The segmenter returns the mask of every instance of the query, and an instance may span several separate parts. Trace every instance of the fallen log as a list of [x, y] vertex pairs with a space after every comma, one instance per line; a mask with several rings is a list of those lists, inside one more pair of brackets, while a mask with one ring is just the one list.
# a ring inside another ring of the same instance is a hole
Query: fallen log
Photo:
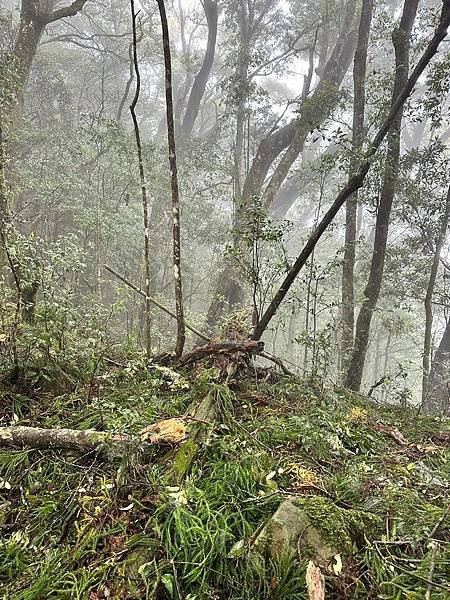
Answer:
[[[263, 350], [265, 346], [261, 343], [258, 348], [254, 353], [274, 363], [281, 369], [283, 373], [289, 376], [295, 377], [294, 373], [287, 369], [282, 360]], [[105, 264], [104, 267], [109, 273], [113, 275], [138, 294], [145, 298], [147, 297], [146, 293], [132, 282], [123, 276], [108, 265]], [[184, 326], [200, 338], [208, 343], [208, 345], [213, 344], [213, 341], [205, 334], [186, 321]], [[176, 320], [176, 314], [153, 297], [149, 297], [148, 299], [152, 304]], [[174, 355], [169, 353], [164, 353], [164, 354], [154, 358], [153, 362], [160, 364], [171, 364], [174, 360]]]
[[62, 428], [54, 429], [49, 429], [36, 427], [14, 426], [0, 428], [0, 447], [16, 448], [53, 449], [60, 449], [84, 451], [86, 452], [95, 450], [100, 445], [109, 443], [123, 445], [129, 443], [135, 439], [139, 442], [139, 439], [124, 435], [118, 435], [90, 429], [86, 430], [78, 430]]
[[136, 436], [127, 435], [89, 429], [85, 430], [79, 430], [63, 428], [54, 428], [50, 429], [44, 428], [20, 426], [0, 427], [0, 447], [13, 448], [28, 448], [44, 450], [53, 449], [72, 450], [83, 452], [89, 452], [102, 449], [115, 450], [122, 450], [126, 447], [138, 447], [143, 444], [152, 445], [159, 444], [176, 445], [186, 440], [187, 435], [184, 420], [190, 420], [190, 417], [185, 418], [181, 417], [158, 421], [146, 427]]

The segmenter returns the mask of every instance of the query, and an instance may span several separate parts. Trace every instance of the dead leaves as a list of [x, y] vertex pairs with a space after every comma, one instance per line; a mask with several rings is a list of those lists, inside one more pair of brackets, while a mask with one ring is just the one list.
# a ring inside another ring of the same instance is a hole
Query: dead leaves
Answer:
[[178, 418], [172, 418], [170, 419], [162, 420], [148, 426], [140, 431], [141, 440], [154, 444], [159, 444], [163, 443], [170, 444], [176, 444], [184, 441], [187, 437], [185, 424], [183, 420]]

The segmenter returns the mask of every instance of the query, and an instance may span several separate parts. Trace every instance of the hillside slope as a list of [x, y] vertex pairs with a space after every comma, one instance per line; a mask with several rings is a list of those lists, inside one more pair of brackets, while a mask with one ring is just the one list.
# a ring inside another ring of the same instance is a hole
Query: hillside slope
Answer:
[[[180, 444], [152, 443], [143, 451], [81, 453], [54, 450], [6, 449], [0, 450], [1, 520], [0, 569], [1, 597], [7, 600], [133, 598], [186, 599], [291, 600], [308, 598], [305, 570], [312, 559], [325, 577], [327, 598], [450, 599], [450, 422], [416, 415], [412, 410], [381, 406], [345, 391], [286, 379], [271, 383], [251, 379], [230, 387], [220, 382], [215, 369], [198, 369], [187, 376], [162, 368], [146, 371], [129, 366], [104, 373], [88, 387], [57, 397], [48, 393], [29, 398], [8, 389], [3, 390], [2, 426], [12, 424], [102, 430], [134, 434], [156, 421], [186, 415], [190, 406], [206, 399], [216, 407], [216, 420], [189, 421], [203, 433], [192, 454], [193, 462], [174, 478], [173, 461], [180, 461]], [[260, 544], [272, 516], [287, 498], [309, 525], [290, 547], [275, 548], [270, 538]], [[309, 534], [315, 532], [321, 545], [332, 550], [324, 559]]]

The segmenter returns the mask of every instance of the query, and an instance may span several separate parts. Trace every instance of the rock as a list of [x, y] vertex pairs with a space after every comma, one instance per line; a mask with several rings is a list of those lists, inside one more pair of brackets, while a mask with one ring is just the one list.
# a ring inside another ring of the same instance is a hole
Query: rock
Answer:
[[282, 502], [282, 503], [263, 529], [254, 542], [253, 549], [263, 554], [267, 554], [272, 558], [276, 558], [287, 551], [296, 551], [299, 546], [307, 547], [312, 550], [315, 556], [310, 557], [328, 561], [340, 551], [330, 546], [324, 539], [318, 529], [314, 527], [304, 510], [296, 506], [290, 498]]

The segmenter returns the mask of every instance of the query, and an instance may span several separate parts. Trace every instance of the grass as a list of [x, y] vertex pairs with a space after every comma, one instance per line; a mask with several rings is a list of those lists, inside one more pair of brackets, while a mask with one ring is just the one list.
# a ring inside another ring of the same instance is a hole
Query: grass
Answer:
[[111, 599], [238, 600], [294, 600], [307, 598], [305, 578], [307, 559], [293, 551], [274, 561], [251, 552], [252, 541], [285, 497], [293, 494], [325, 537], [330, 535], [343, 556], [342, 573], [326, 572], [327, 599], [423, 599], [429, 589], [433, 600], [450, 599], [450, 517], [445, 512], [449, 502], [450, 448], [438, 443], [433, 453], [398, 446], [393, 439], [371, 427], [376, 422], [397, 426], [412, 443], [426, 445], [437, 432], [449, 429], [449, 423], [417, 416], [411, 411], [377, 406], [344, 390], [323, 390], [320, 386], [288, 381], [273, 385], [241, 381], [238, 392], [220, 384], [213, 369], [175, 379], [168, 372], [125, 369], [105, 371], [95, 382], [60, 397], [48, 394], [12, 397], [13, 390], [6, 390], [3, 423], [57, 427], [98, 428], [133, 434], [155, 420], [184, 414], [191, 402], [212, 393], [218, 409], [218, 419], [181, 487], [166, 485], [167, 448], [154, 448], [145, 464], [133, 456], [119, 456], [106, 462], [99, 456], [53, 451], [0, 451], [0, 508], [0, 597], [6, 600], [69, 599], [92, 600]]

